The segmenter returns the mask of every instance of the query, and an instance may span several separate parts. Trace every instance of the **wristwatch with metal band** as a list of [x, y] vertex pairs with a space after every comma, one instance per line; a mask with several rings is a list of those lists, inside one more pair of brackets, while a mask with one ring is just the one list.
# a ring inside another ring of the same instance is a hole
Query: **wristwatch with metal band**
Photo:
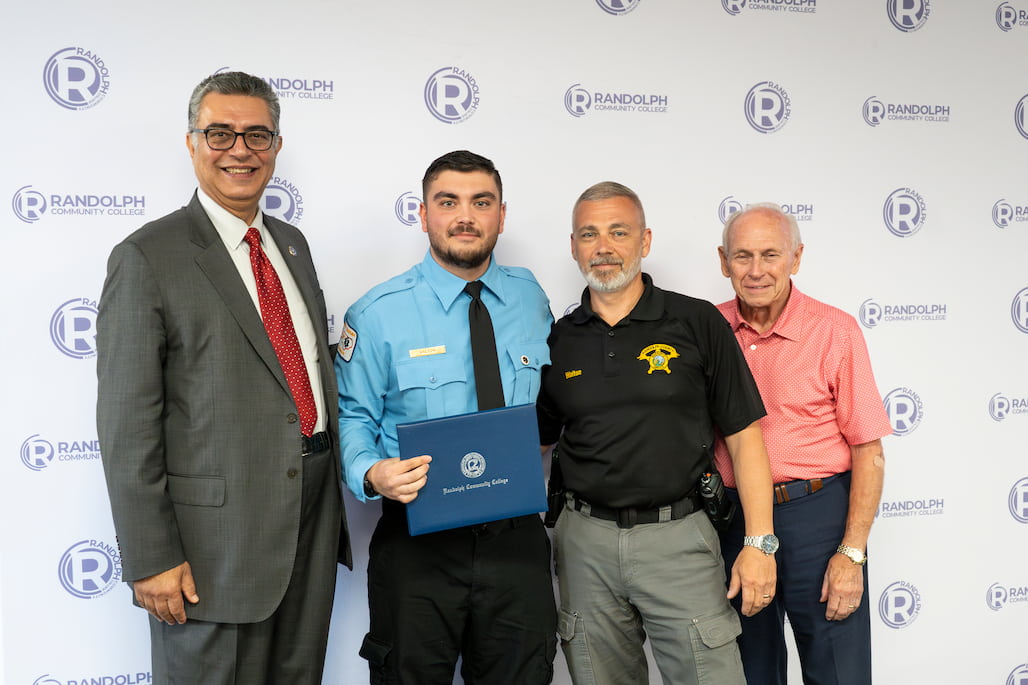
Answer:
[[840, 544], [836, 551], [841, 554], [847, 557], [855, 564], [860, 565], [864, 565], [867, 560], [867, 555], [862, 550], [844, 545]]
[[772, 534], [766, 534], [761, 536], [745, 536], [743, 540], [743, 545], [754, 547], [762, 551], [766, 556], [774, 553], [778, 550], [780, 545], [777, 537]]

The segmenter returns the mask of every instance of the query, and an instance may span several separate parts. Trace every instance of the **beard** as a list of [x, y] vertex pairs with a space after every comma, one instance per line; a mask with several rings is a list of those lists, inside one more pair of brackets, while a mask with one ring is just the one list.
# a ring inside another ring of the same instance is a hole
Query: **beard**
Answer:
[[[601, 258], [592, 260], [584, 267], [580, 269], [589, 287], [597, 292], [616, 292], [622, 289], [631, 282], [641, 272], [641, 255], [627, 263], [615, 258]], [[592, 271], [592, 267], [604, 264], [620, 264], [622, 268], [618, 272], [602, 276]]]
[[[443, 264], [462, 269], [474, 269], [482, 265], [489, 259], [497, 241], [498, 235], [493, 235], [491, 240], [487, 239], [476, 246], [466, 246], [460, 248], [447, 244], [444, 240], [438, 239], [430, 232], [429, 239], [432, 252]], [[459, 226], [449, 231], [447, 236], [469, 233], [481, 237], [482, 233], [476, 228], [464, 226]]]

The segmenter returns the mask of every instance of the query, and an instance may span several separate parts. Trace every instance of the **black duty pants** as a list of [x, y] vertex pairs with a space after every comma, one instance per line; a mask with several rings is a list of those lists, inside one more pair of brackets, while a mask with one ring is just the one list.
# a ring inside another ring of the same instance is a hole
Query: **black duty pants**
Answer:
[[392, 501], [383, 501], [383, 515], [371, 539], [368, 575], [371, 628], [361, 648], [361, 655], [369, 661], [372, 684], [451, 685], [458, 656], [462, 657], [461, 673], [466, 685], [543, 685], [552, 681], [556, 641], [556, 614], [550, 568], [550, 542], [537, 514], [412, 537], [408, 534], [404, 507]]

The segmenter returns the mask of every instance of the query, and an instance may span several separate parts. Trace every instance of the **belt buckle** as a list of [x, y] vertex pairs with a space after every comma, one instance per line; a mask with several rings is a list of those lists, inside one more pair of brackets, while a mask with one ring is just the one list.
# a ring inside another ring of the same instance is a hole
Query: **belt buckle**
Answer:
[[[816, 478], [812, 479], [791, 481], [777, 484], [773, 487], [776, 504], [783, 504], [788, 502], [817, 492], [823, 488], [823, 478]], [[793, 494], [790, 496], [790, 486], [792, 486]]]
[[620, 529], [631, 529], [637, 524], [637, 510], [632, 507], [626, 507], [617, 510], [617, 524]]

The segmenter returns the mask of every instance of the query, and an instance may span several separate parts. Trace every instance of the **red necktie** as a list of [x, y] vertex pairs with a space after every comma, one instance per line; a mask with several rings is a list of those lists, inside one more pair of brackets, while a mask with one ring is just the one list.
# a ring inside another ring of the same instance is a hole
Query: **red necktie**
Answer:
[[289, 311], [288, 304], [279, 278], [260, 245], [260, 235], [257, 228], [250, 227], [244, 238], [250, 248], [250, 260], [255, 278], [262, 317], [268, 335], [285, 376], [299, 414], [302, 435], [311, 436], [317, 419], [317, 411], [308, 374]]

